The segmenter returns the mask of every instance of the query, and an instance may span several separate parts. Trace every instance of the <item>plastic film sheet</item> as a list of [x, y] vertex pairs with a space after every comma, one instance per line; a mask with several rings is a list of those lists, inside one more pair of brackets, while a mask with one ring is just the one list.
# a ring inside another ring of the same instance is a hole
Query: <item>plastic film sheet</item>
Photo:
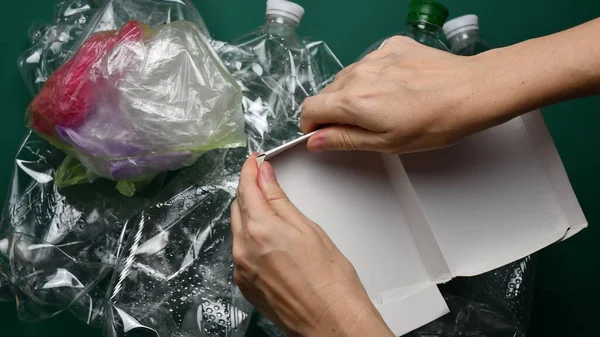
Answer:
[[242, 89], [248, 148], [210, 151], [201, 157], [198, 164], [183, 170], [171, 184], [172, 190], [154, 206], [144, 211], [132, 221], [131, 234], [112, 281], [110, 299], [112, 321], [107, 321], [109, 337], [125, 336], [133, 330], [149, 332], [161, 336], [243, 336], [253, 310], [232, 283], [231, 233], [229, 227], [229, 206], [235, 195], [240, 167], [251, 152], [268, 150], [295, 138], [301, 133], [298, 124], [300, 105], [305, 98], [316, 93], [327, 84], [342, 67], [328, 47], [323, 42], [313, 42], [308, 48], [292, 29], [275, 29], [268, 23], [259, 29], [229, 44], [220, 45], [217, 52]]
[[[201, 153], [216, 148], [244, 146], [244, 121], [240, 106], [241, 96], [239, 88], [226, 70], [205, 36], [194, 23], [182, 20], [151, 26], [132, 17], [116, 30], [104, 30], [87, 35], [75, 53], [50, 75], [34, 98], [27, 111], [28, 126], [52, 144], [69, 154], [68, 158], [57, 172], [56, 181], [60, 188], [100, 177], [121, 182], [117, 186], [123, 194], [132, 195], [135, 190], [135, 182], [146, 182], [161, 172], [192, 165]], [[97, 18], [107, 13], [99, 10], [94, 17], [88, 31], [105, 22]], [[112, 8], [121, 1], [114, 1], [104, 5]], [[146, 0], [126, 1], [129, 6]], [[147, 21], [155, 21], [153, 15]]]
[[[136, 185], [136, 195], [125, 197], [115, 189], [115, 182], [102, 179], [61, 188], [57, 182], [62, 168], [69, 167], [70, 176], [86, 173], [87, 169], [71, 156], [58, 149], [42, 138], [30, 132], [25, 138], [17, 155], [0, 227], [0, 300], [16, 300], [19, 318], [26, 320], [46, 319], [68, 309], [83, 321], [93, 325], [104, 325], [105, 301], [114, 266], [129, 233], [128, 220], [154, 203], [154, 199], [165, 185], [165, 178], [174, 174], [160, 174], [154, 179]], [[32, 45], [18, 61], [24, 79], [33, 94], [37, 94], [50, 77], [66, 61], [71, 59], [84, 43], [94, 36], [104, 37], [118, 34], [109, 30], [136, 19], [134, 28], [143, 33], [142, 25], [154, 25], [152, 36], [164, 34], [179, 41], [168, 46], [179, 46], [181, 59], [177, 62], [163, 62], [159, 58], [154, 60], [157, 67], [185, 64], [189, 69], [197, 68], [190, 58], [204, 55], [204, 67], [197, 71], [229, 78], [231, 89], [237, 86], [199, 30], [205, 26], [195, 8], [186, 1], [147, 0], [135, 1], [112, 0], [108, 1], [64, 1], [57, 4], [54, 22], [48, 25], [36, 24], [31, 28]], [[230, 123], [229, 127], [239, 129], [238, 142], [244, 143], [243, 126], [243, 115], [240, 108], [241, 95], [237, 88], [239, 119], [236, 126]], [[132, 44], [123, 49], [128, 52], [136, 51]], [[159, 80], [147, 78], [147, 82], [151, 85]], [[196, 53], [191, 52], [194, 48], [200, 49]]]
[[[229, 228], [229, 205], [235, 193], [240, 167], [250, 152], [266, 150], [295, 138], [301, 133], [298, 126], [299, 111], [302, 100], [323, 88], [342, 67], [327, 45], [319, 41], [303, 42], [292, 30], [278, 31], [266, 26], [222, 48], [217, 52], [241, 89], [247, 147], [214, 150], [204, 153], [195, 164], [173, 174], [162, 174], [139, 188], [133, 197], [126, 197], [114, 190], [114, 183], [103, 179], [63, 188], [57, 186], [55, 177], [66, 155], [35, 134], [28, 135], [18, 155], [9, 198], [6, 203], [0, 235], [0, 287], [7, 289], [18, 299], [20, 318], [29, 320], [44, 319], [67, 309], [88, 324], [103, 325], [108, 336], [128, 336], [134, 334], [166, 336], [243, 336], [252, 310], [232, 282], [231, 239]], [[57, 56], [46, 49], [39, 55], [69, 58], [77, 48], [69, 45], [88, 39], [98, 13], [108, 13], [102, 5], [79, 11], [88, 23], [71, 30], [73, 38], [62, 44]], [[61, 62], [30, 63], [31, 74], [47, 72], [37, 83], [43, 83]]]

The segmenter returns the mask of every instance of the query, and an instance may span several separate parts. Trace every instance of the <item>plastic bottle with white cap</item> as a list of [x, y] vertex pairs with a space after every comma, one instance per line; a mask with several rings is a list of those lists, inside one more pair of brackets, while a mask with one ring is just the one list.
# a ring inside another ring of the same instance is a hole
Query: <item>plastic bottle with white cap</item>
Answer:
[[284, 0], [268, 0], [267, 3], [266, 15], [267, 17], [267, 22], [276, 23], [296, 28], [299, 24], [304, 14], [304, 8], [297, 4], [293, 2]]
[[249, 150], [253, 152], [266, 151], [283, 143], [294, 139], [302, 134], [299, 128], [300, 105], [305, 98], [316, 94], [327, 84], [342, 67], [338, 60], [324, 43], [317, 41], [310, 41], [311, 48], [307, 47], [304, 39], [299, 36], [296, 31], [304, 14], [304, 9], [294, 2], [283, 0], [269, 0], [266, 4], [266, 21], [261, 27], [217, 49], [217, 52], [230, 72], [242, 87], [243, 99]]
[[477, 16], [473, 14], [469, 14], [452, 19], [444, 24], [443, 29], [449, 44], [452, 52], [459, 55], [469, 56], [481, 53], [491, 48], [480, 38], [479, 31], [479, 21]]

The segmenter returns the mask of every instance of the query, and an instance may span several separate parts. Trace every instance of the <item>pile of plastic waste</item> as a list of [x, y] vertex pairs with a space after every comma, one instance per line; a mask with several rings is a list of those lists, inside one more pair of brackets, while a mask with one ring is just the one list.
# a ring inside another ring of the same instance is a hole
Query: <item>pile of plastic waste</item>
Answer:
[[[286, 335], [277, 327], [248, 304], [233, 282], [229, 209], [237, 188], [239, 171], [249, 153], [266, 151], [300, 136], [299, 120], [302, 101], [325, 87], [343, 67], [326, 43], [298, 36], [296, 30], [305, 14], [302, 7], [284, 0], [268, 0], [264, 25], [232, 42], [212, 41], [202, 17], [188, 0], [69, 0], [58, 3], [54, 23], [31, 28], [31, 46], [18, 61], [22, 75], [33, 96], [25, 116], [29, 130], [18, 152], [0, 227], [0, 300], [16, 299], [18, 316], [24, 320], [46, 319], [67, 310], [87, 324], [104, 328], [106, 336], [114, 337], [148, 333], [153, 336], [243, 336], [250, 324], [272, 337]], [[530, 258], [475, 278], [455, 280], [442, 289], [452, 313], [410, 334], [414, 336], [519, 336], [527, 322], [534, 268]], [[448, 13], [443, 6], [424, 0], [429, 5], [428, 16], [420, 15], [417, 1], [413, 1], [410, 18], [427, 18], [435, 24], [435, 42]], [[418, 36], [418, 25], [409, 24], [412, 34]]]
[[[267, 150], [297, 137], [300, 108], [303, 99], [318, 92], [333, 79], [342, 66], [325, 43], [300, 38], [295, 31], [304, 12], [300, 6], [284, 1], [269, 1], [265, 25], [232, 43], [221, 43], [216, 51], [208, 47], [203, 21], [190, 3], [152, 0], [153, 8], [142, 7], [140, 2], [112, 0], [100, 6], [80, 1], [59, 4], [56, 23], [39, 31], [32, 47], [21, 60], [22, 72], [35, 97], [27, 112], [31, 131], [19, 151], [0, 237], [0, 284], [18, 298], [21, 319], [44, 319], [67, 309], [90, 325], [104, 326], [108, 336], [123, 336], [133, 331], [152, 332], [160, 336], [243, 336], [253, 311], [232, 282], [231, 237], [229, 226], [229, 205], [234, 197], [240, 167], [250, 152]], [[180, 16], [161, 16], [166, 11]], [[282, 14], [281, 7], [295, 14]], [[164, 172], [187, 166], [175, 173]]]

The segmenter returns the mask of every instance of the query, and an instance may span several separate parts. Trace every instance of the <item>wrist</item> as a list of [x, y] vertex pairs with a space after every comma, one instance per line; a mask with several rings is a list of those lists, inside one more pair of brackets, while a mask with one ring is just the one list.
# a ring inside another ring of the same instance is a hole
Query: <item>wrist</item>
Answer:
[[593, 22], [556, 34], [529, 40], [508, 47], [495, 49], [473, 57], [474, 63], [478, 64], [474, 93], [488, 104], [489, 117], [494, 120], [507, 120], [520, 114], [562, 101], [600, 92], [600, 74], [597, 55], [600, 48], [590, 36], [595, 37], [597, 29], [600, 25], [600, 19]]
[[534, 94], [532, 89], [536, 91], [535, 82], [535, 74], [531, 73], [533, 69], [521, 65], [523, 57], [515, 58], [514, 46], [504, 48], [493, 49], [484, 53], [471, 57], [473, 62], [472, 89], [473, 103], [466, 113], [473, 114], [471, 119], [476, 125], [476, 129], [480, 130], [500, 124], [526, 112], [536, 109], [541, 99], [533, 96], [539, 95], [539, 91]]

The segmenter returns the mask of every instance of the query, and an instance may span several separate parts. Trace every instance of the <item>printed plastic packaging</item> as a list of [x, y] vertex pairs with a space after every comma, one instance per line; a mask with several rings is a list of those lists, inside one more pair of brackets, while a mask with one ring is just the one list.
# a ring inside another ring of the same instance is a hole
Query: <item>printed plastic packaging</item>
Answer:
[[326, 45], [318, 41], [311, 42], [312, 50], [308, 49], [294, 31], [304, 13], [300, 6], [288, 2], [271, 0], [267, 6], [267, 23], [260, 29], [231, 43], [221, 46], [217, 51], [242, 89], [248, 148], [214, 150], [204, 154], [196, 165], [182, 170], [160, 197], [156, 205], [147, 209], [130, 221], [131, 234], [117, 265], [108, 298], [111, 310], [106, 329], [109, 337], [126, 336], [135, 332], [151, 332], [161, 336], [244, 336], [253, 310], [234, 285], [232, 277], [231, 236], [229, 220], [229, 206], [235, 196], [240, 168], [250, 152], [265, 151], [297, 137], [300, 133], [298, 125], [300, 105], [305, 98], [316, 93], [327, 84], [342, 67]]
[[[409, 37], [422, 44], [445, 51], [449, 51], [448, 47], [441, 41], [441, 37], [442, 27], [449, 13], [447, 8], [440, 3], [434, 0], [410, 0], [408, 10], [406, 25], [406, 30], [394, 35]], [[368, 48], [360, 57], [361, 59], [372, 51], [379, 49], [388, 38], [386, 38], [377, 42]]]

